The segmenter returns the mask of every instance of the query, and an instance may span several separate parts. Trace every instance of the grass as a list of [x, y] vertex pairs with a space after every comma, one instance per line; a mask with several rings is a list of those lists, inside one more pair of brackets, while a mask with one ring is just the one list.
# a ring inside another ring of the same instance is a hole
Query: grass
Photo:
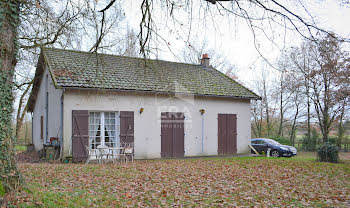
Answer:
[[136, 161], [135, 163], [126, 165], [114, 164], [101, 165], [97, 164], [58, 164], [40, 163], [36, 164], [22, 163], [19, 166], [27, 182], [27, 188], [18, 194], [14, 203], [19, 207], [88, 207], [145, 206], [149, 207], [170, 206], [200, 207], [225, 206], [292, 207], [350, 207], [350, 153], [342, 153], [343, 164], [333, 164], [316, 162], [314, 153], [303, 153], [296, 157], [287, 158], [245, 157], [223, 158], [212, 158], [177, 160], [158, 160]]
[[23, 152], [27, 150], [27, 147], [23, 145], [16, 145], [15, 148], [16, 152]]
[[5, 191], [1, 181], [0, 182], [0, 197], [3, 197], [5, 195]]

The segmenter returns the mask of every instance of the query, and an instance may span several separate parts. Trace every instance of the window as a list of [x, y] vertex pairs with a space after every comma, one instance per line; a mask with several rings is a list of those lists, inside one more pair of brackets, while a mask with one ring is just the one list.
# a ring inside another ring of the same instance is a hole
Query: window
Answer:
[[261, 145], [265, 144], [264, 140], [256, 140], [257, 143], [255, 144], [260, 144]]
[[89, 115], [89, 144], [92, 149], [96, 149], [98, 145], [104, 145], [110, 147], [115, 147], [119, 146], [119, 138], [118, 134], [119, 128], [119, 122], [118, 120], [119, 116], [117, 116], [118, 112], [90, 112]]

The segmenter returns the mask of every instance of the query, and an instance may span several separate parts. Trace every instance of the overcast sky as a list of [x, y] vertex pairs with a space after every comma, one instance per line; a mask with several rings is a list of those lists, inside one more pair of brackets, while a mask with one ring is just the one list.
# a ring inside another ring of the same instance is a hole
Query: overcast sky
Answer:
[[[207, 41], [210, 47], [223, 53], [238, 69], [237, 73], [239, 80], [250, 83], [259, 69], [269, 67], [259, 54], [254, 44], [254, 37], [245, 20], [237, 18], [228, 18], [214, 14], [215, 22], [208, 21], [206, 26], [202, 21], [196, 19], [192, 20], [192, 25], [191, 38], [195, 40], [198, 38], [199, 43]], [[350, 38], [350, 10], [349, 6], [340, 6], [341, 0], [316, 0], [309, 1], [304, 4], [313, 17], [318, 26], [326, 29], [331, 30], [344, 37]], [[270, 63], [274, 63], [275, 59], [279, 56], [280, 50], [284, 47], [288, 47], [300, 44], [302, 38], [295, 32], [287, 31], [284, 37], [285, 30], [281, 27], [276, 27], [271, 29], [276, 33], [273, 38], [277, 46], [265, 38], [262, 32], [256, 32], [258, 42], [256, 43], [261, 53]], [[173, 52], [172, 54], [166, 46], [159, 46], [163, 49], [159, 54], [160, 59], [176, 61], [180, 61], [179, 57], [175, 57], [185, 45], [188, 37], [187, 33], [178, 28], [178, 32], [169, 33], [169, 28], [176, 31], [171, 25], [170, 21], [165, 23], [164, 14], [155, 13], [155, 19], [159, 26], [159, 32], [162, 36], [170, 45], [168, 45]], [[140, 21], [140, 1], [126, 1], [123, 6], [129, 26], [134, 28], [137, 33]], [[301, 14], [305, 15], [301, 9], [300, 5], [288, 5], [295, 11]], [[186, 25], [186, 13], [183, 17], [177, 18]], [[199, 10], [194, 9], [193, 16], [198, 17]], [[268, 28], [266, 31], [270, 31], [269, 25], [263, 25]]]

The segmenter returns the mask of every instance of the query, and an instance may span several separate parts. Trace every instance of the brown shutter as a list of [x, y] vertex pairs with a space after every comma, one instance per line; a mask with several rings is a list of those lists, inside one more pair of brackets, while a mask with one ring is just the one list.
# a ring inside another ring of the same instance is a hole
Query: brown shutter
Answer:
[[121, 111], [120, 114], [120, 142], [123, 143], [134, 143], [134, 112], [132, 111]]
[[218, 154], [226, 154], [226, 115], [224, 114], [218, 114]]
[[72, 113], [72, 152], [73, 162], [81, 162], [86, 161], [88, 154], [87, 156], [87, 151], [85, 146], [89, 145], [88, 139], [89, 141], [89, 128], [88, 124], [89, 118], [89, 114], [87, 110], [73, 110]]
[[162, 112], [161, 115], [161, 157], [163, 158], [167, 158], [172, 157], [172, 138], [173, 132], [171, 116], [172, 115], [167, 112]]
[[237, 115], [235, 114], [228, 114], [227, 117], [227, 154], [233, 154], [237, 152]]
[[173, 157], [183, 157], [184, 155], [184, 113], [173, 113]]

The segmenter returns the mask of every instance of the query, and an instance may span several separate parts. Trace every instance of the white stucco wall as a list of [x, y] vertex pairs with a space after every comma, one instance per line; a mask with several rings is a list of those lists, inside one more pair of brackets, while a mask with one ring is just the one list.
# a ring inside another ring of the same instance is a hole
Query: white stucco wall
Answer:
[[[154, 95], [145, 95], [133, 93], [129, 93], [113, 92], [109, 91], [101, 92], [85, 90], [66, 90], [64, 94], [64, 154], [66, 157], [70, 153], [72, 130], [72, 110], [109, 111], [134, 111], [134, 120], [135, 154], [135, 158], [160, 158], [161, 148], [161, 131], [160, 118], [161, 112], [185, 112], [185, 125], [184, 129], [185, 133], [185, 156], [210, 155], [216, 155], [218, 151], [218, 123], [217, 118], [219, 113], [230, 114], [237, 114], [237, 154], [250, 153], [248, 146], [251, 137], [250, 112], [250, 104], [249, 100], [244, 100], [223, 98], [185, 97], [178, 96], [174, 98], [170, 98], [166, 96]], [[201, 109], [205, 109], [204, 118], [204, 130], [203, 153], [202, 150], [202, 117], [199, 111]], [[141, 115], [139, 112], [140, 108], [144, 108], [144, 112]]]
[[[48, 70], [46, 68], [42, 76], [43, 77], [41, 81], [40, 87], [33, 111], [33, 143], [36, 150], [41, 150], [43, 146], [41, 145], [46, 142], [46, 137], [49, 142], [49, 137], [61, 137], [62, 133], [60, 132], [61, 118], [61, 103], [62, 89], [56, 89], [54, 85], [51, 77]], [[40, 118], [42, 115], [44, 119], [43, 126], [43, 131], [44, 141], [41, 141], [40, 136], [40, 127], [41, 129]], [[46, 123], [46, 92], [48, 92], [48, 119]], [[45, 127], [47, 122], [47, 128]]]

